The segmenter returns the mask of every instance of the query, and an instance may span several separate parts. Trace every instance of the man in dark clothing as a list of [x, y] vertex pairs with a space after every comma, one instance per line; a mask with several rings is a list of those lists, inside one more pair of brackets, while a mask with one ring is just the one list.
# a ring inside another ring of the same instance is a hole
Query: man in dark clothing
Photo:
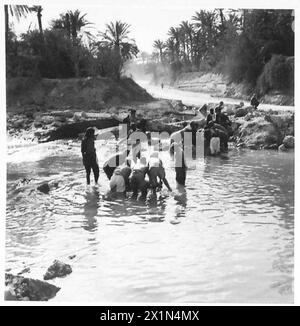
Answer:
[[207, 116], [206, 121], [206, 125], [208, 125], [210, 121], [214, 121], [215, 117], [214, 109], [212, 108], [211, 108], [208, 115]]
[[205, 143], [205, 147], [208, 148], [210, 143], [211, 138], [215, 137], [219, 137], [220, 139], [220, 143], [221, 151], [227, 151], [228, 149], [228, 134], [222, 126], [218, 124], [211, 122], [210, 122], [207, 127], [205, 127], [204, 133]]
[[232, 132], [231, 127], [231, 122], [229, 118], [226, 114], [221, 111], [223, 109], [219, 106], [215, 108], [216, 116], [215, 123], [220, 125], [224, 127], [228, 133], [229, 134], [233, 133]]
[[88, 127], [86, 131], [84, 138], [82, 141], [81, 145], [81, 149], [83, 161], [86, 171], [86, 178], [88, 186], [90, 183], [90, 175], [92, 169], [93, 171], [95, 182], [96, 185], [98, 183], [99, 173], [99, 165], [98, 167], [96, 152], [94, 144], [95, 136], [95, 131], [92, 127]]
[[187, 167], [185, 159], [183, 150], [182, 149], [182, 145], [175, 143], [174, 142], [170, 148], [170, 153], [174, 159], [175, 166], [176, 180], [178, 183], [179, 184], [185, 186], [186, 176]]
[[259, 104], [259, 101], [257, 99], [256, 94], [252, 94], [254, 95], [252, 96], [250, 102], [251, 106], [253, 106], [256, 110]]

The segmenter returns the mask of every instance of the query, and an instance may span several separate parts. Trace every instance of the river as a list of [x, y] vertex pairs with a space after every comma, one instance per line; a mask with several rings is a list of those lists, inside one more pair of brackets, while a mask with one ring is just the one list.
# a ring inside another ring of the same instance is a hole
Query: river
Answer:
[[[85, 187], [85, 176], [80, 155], [80, 143], [76, 141], [57, 141], [52, 143], [8, 146], [7, 179], [6, 256], [6, 270], [15, 273], [28, 266], [31, 270], [25, 276], [41, 278], [54, 259], [60, 259], [72, 265], [73, 271], [70, 275], [52, 282], [62, 288], [52, 302], [93, 302], [114, 303], [131, 302], [206, 303], [210, 302], [251, 303], [293, 303], [294, 227], [294, 154], [272, 151], [230, 150], [227, 157], [209, 157], [188, 161], [189, 169], [185, 188], [176, 187], [175, 176], [168, 153], [162, 155], [166, 169], [167, 177], [173, 189], [172, 194], [164, 190], [155, 198], [149, 198], [146, 202], [129, 199], [112, 199], [105, 196], [108, 186], [107, 178], [101, 170], [99, 189]], [[114, 141], [104, 143], [100, 139], [96, 144], [100, 166], [113, 149]], [[46, 195], [36, 190], [37, 185], [45, 181], [57, 181], [59, 186]], [[19, 183], [24, 178], [32, 178], [29, 183]]]

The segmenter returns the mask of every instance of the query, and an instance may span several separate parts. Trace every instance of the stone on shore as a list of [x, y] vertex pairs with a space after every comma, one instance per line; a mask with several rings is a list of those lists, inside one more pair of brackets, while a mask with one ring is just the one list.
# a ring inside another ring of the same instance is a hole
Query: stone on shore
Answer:
[[25, 122], [24, 119], [19, 119], [15, 121], [14, 121], [12, 125], [13, 125], [14, 128], [19, 128], [23, 127]]
[[19, 275], [17, 276], [7, 273], [5, 275], [5, 286], [6, 286], [4, 299], [9, 301], [13, 300], [18, 301], [46, 301], [54, 297], [60, 288], [47, 282], [42, 281], [24, 277]]
[[283, 144], [287, 149], [291, 149], [294, 148], [294, 136], [285, 136], [285, 138], [283, 140]]
[[43, 126], [42, 122], [38, 120], [36, 121], [34, 121], [34, 127], [38, 128]]
[[43, 278], [46, 280], [52, 279], [58, 277], [62, 277], [72, 273], [72, 269], [71, 266], [58, 260], [54, 260], [53, 264], [48, 268]]
[[283, 130], [288, 129], [291, 125], [293, 128], [294, 124], [294, 115], [289, 113], [285, 113], [276, 115], [272, 114], [266, 114], [265, 116], [265, 120], [271, 123], [275, 126], [281, 130]]
[[281, 144], [278, 148], [279, 151], [283, 152], [287, 152], [289, 149], [283, 144]]
[[43, 183], [43, 184], [37, 187], [37, 189], [41, 192], [46, 193], [44, 194], [48, 194], [50, 190], [50, 187], [48, 183]]
[[88, 117], [87, 113], [83, 111], [81, 114], [81, 117], [87, 119], [85, 118], [89, 118]]
[[274, 148], [280, 144], [281, 140], [281, 135], [279, 130], [271, 123], [266, 121], [262, 118], [258, 117], [251, 121], [247, 121], [242, 124], [238, 131], [237, 140], [238, 138], [238, 143], [243, 143], [247, 147], [253, 149], [258, 149], [274, 147]]
[[237, 118], [239, 117], [243, 117], [247, 115], [247, 114], [252, 112], [253, 110], [254, 109], [250, 106], [246, 107], [242, 107], [237, 109], [235, 113], [235, 117]]
[[172, 107], [173, 105], [174, 110], [175, 110], [180, 112], [184, 110], [184, 106], [181, 100], [172, 100], [171, 103]]

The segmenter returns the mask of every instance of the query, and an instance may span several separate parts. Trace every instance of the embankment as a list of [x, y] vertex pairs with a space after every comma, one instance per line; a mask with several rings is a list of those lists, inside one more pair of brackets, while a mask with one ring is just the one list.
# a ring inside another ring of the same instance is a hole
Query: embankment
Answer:
[[[221, 74], [208, 73], [204, 74], [199, 72], [194, 72], [192, 73], [183, 73], [179, 75], [174, 84], [174, 87], [183, 90], [206, 93], [210, 94], [214, 97], [225, 97], [239, 99], [249, 101], [251, 97], [254, 90], [248, 85], [242, 83], [238, 84], [229, 81], [227, 77]], [[276, 91], [272, 91], [260, 98], [260, 102], [262, 103], [278, 105], [294, 105], [294, 96]]]
[[[73, 80], [43, 80], [30, 86], [30, 81], [21, 80], [8, 81], [7, 114], [7, 124], [9, 136], [26, 138], [32, 141], [44, 142], [59, 139], [80, 138], [88, 126], [93, 126], [99, 129], [112, 128], [116, 127], [126, 119], [131, 109], [135, 109], [138, 127], [141, 122], [146, 130], [159, 132], [164, 131], [171, 133], [178, 130], [193, 120], [197, 121], [199, 128], [205, 127], [205, 118], [209, 108], [215, 107], [216, 103], [207, 103], [206, 109], [192, 106], [185, 106], [181, 101], [165, 100], [155, 100], [142, 88], [130, 79], [125, 79], [117, 82], [101, 78]], [[231, 140], [239, 147], [246, 147], [254, 149], [288, 149], [292, 147], [293, 138], [289, 138], [288, 143], [285, 137], [294, 137], [294, 113], [290, 111], [283, 112], [272, 110], [255, 110], [251, 107], [240, 107], [236, 104], [225, 103], [225, 109], [233, 124], [233, 136]], [[221, 91], [225, 88], [220, 79], [215, 88]], [[205, 86], [207, 91], [214, 88], [207, 81]], [[105, 96], [109, 91], [113, 94], [109, 100]], [[279, 147], [286, 142], [287, 146]], [[117, 106], [112, 103], [119, 103]]]
[[13, 78], [7, 80], [7, 112], [27, 109], [52, 110], [62, 110], [69, 109], [73, 111], [85, 111], [89, 110], [100, 111], [108, 107], [126, 103], [150, 101], [154, 99], [142, 88], [130, 78], [125, 78], [118, 81], [107, 78], [97, 77], [87, 77], [89, 78], [71, 79], [49, 79]]

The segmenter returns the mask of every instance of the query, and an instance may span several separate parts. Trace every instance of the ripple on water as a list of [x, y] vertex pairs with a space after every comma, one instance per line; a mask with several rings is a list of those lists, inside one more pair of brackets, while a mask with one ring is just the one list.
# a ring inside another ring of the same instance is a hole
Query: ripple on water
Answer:
[[[54, 142], [50, 145], [37, 145], [13, 150], [7, 168], [6, 263], [7, 267], [17, 270], [26, 265], [31, 267], [32, 273], [41, 277], [54, 258], [68, 260], [69, 255], [75, 254], [76, 258], [72, 260], [73, 272], [69, 277], [59, 281], [62, 289], [54, 300], [106, 301], [177, 302], [293, 302], [294, 188], [294, 156], [265, 151], [231, 151], [226, 159], [209, 157], [187, 164], [195, 163], [192, 169], [188, 171], [186, 188], [176, 188], [174, 170], [170, 167], [168, 153], [163, 154], [168, 179], [173, 189], [172, 195], [165, 192], [145, 201], [135, 201], [129, 198], [117, 199], [107, 197], [108, 183], [103, 172], [100, 173], [100, 185], [98, 189], [85, 187], [85, 176], [81, 161], [79, 143], [68, 153], [63, 142]], [[59, 182], [59, 187], [46, 195], [37, 191], [35, 186], [44, 180]], [[102, 154], [103, 146], [98, 144], [100, 166], [108, 154]], [[19, 180], [26, 177], [33, 180], [27, 184], [18, 184]], [[35, 155], [33, 160], [28, 160], [29, 154]]]

